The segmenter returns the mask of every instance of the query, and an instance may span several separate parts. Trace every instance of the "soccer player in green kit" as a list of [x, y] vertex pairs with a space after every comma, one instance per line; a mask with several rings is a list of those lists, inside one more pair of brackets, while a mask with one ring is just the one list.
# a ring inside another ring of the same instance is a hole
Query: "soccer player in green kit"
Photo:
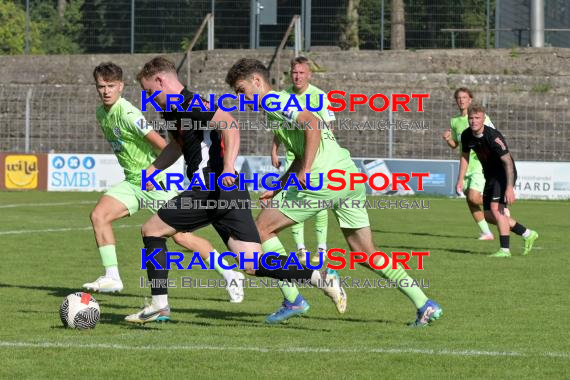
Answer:
[[[319, 119], [309, 110], [298, 111], [293, 108], [287, 110], [279, 109], [289, 101], [289, 94], [285, 92], [273, 92], [269, 83], [269, 71], [260, 61], [253, 59], [241, 59], [229, 70], [225, 81], [239, 94], [243, 94], [248, 101], [252, 101], [257, 94], [260, 105], [270, 108], [277, 108], [277, 111], [266, 111], [268, 120], [286, 123], [310, 123], [311, 128], [281, 128], [272, 130], [286, 148], [294, 153], [295, 158], [284, 177], [283, 182], [287, 179], [290, 173], [296, 173], [299, 182], [305, 190], [288, 189], [283, 199], [290, 201], [308, 201], [312, 208], [295, 208], [263, 209], [259, 215], [256, 222], [260, 235], [264, 252], [274, 251], [286, 256], [286, 251], [276, 234], [283, 229], [314, 216], [319, 211], [318, 200], [334, 201], [333, 213], [338, 221], [351, 251], [365, 252], [369, 255], [377, 251], [373, 242], [367, 210], [363, 208], [349, 208], [339, 207], [339, 198], [347, 199], [349, 205], [353, 199], [362, 202], [366, 199], [365, 186], [358, 183], [352, 191], [347, 188], [335, 192], [326, 188], [329, 183], [326, 174], [333, 169], [345, 170], [345, 182], [349, 182], [349, 175], [358, 171], [347, 150], [340, 147], [331, 131], [318, 129]], [[413, 302], [417, 310], [417, 316], [414, 326], [424, 326], [441, 317], [444, 310], [434, 301], [429, 299], [419, 287], [398, 288]], [[286, 298], [281, 308], [269, 317], [272, 321], [281, 321], [306, 312], [309, 307], [306, 301], [299, 295], [295, 298]], [[381, 276], [393, 281], [407, 279], [412, 281], [403, 268], [391, 269], [391, 263], [384, 269], [379, 271]], [[281, 278], [289, 280], [298, 279], [311, 279], [315, 271], [305, 270], [281, 270]], [[315, 191], [307, 189], [305, 173], [312, 173], [310, 186], [318, 186], [317, 174], [324, 173], [323, 188]], [[269, 199], [276, 196], [277, 191], [270, 191], [262, 194], [260, 199]], [[266, 104], [262, 104], [266, 95], [272, 96], [265, 99]]]
[[[96, 117], [106, 139], [110, 144], [125, 174], [125, 180], [108, 190], [101, 198], [91, 213], [91, 218], [96, 240], [106, 274], [82, 286], [88, 290], [106, 293], [119, 292], [124, 288], [120, 277], [116, 252], [115, 239], [112, 228], [113, 221], [132, 215], [140, 209], [140, 200], [144, 199], [149, 201], [168, 200], [177, 195], [177, 191], [141, 191], [141, 170], [148, 168], [157, 157], [156, 151], [161, 151], [167, 145], [165, 140], [155, 131], [146, 126], [145, 118], [137, 108], [121, 96], [124, 85], [122, 78], [122, 69], [114, 63], [108, 62], [95, 67], [93, 74], [102, 104], [97, 108]], [[208, 241], [190, 233], [180, 233], [172, 237], [178, 244], [190, 250], [202, 252], [206, 261], [210, 251], [216, 252]], [[234, 281], [238, 286], [228, 286], [227, 290], [230, 297], [230, 302], [241, 302], [244, 296], [241, 281]], [[216, 271], [229, 282], [233, 279], [243, 278], [242, 273], [224, 270], [215, 263]], [[158, 180], [164, 180], [164, 173]]]
[[[473, 218], [481, 230], [479, 240], [493, 240], [494, 238], [485, 219], [484, 213], [481, 208], [483, 204], [483, 198], [482, 196], [485, 185], [485, 178], [483, 174], [482, 166], [475, 152], [471, 151], [468, 168], [459, 171], [456, 186], [456, 192], [459, 194], [464, 193], [466, 197], [466, 201]], [[455, 100], [460, 112], [460, 114], [451, 118], [450, 125], [451, 128], [443, 134], [443, 138], [451, 149], [458, 149], [461, 157], [461, 133], [469, 127], [467, 111], [473, 100], [472, 92], [468, 89], [463, 87], [457, 89], [454, 94]], [[493, 124], [486, 114], [484, 124], [489, 127], [494, 128]]]
[[[327, 123], [333, 122], [335, 119], [334, 113], [326, 108], [329, 104], [326, 93], [309, 83], [312, 76], [309, 60], [305, 57], [299, 56], [291, 60], [291, 73], [292, 85], [285, 90], [289, 93], [296, 94], [301, 106], [304, 107], [306, 103], [306, 94], [317, 97], [322, 94], [323, 100], [323, 109], [317, 112], [318, 117]], [[314, 263], [319, 263], [319, 257], [324, 255], [327, 250], [328, 210], [324, 209], [319, 211], [315, 217], [315, 229], [317, 241], [317, 252], [313, 256], [311, 261]], [[306, 247], [304, 241], [304, 221], [291, 226], [291, 230], [294, 240], [297, 245], [298, 255], [301, 262], [305, 261], [307, 257]], [[280, 168], [280, 163], [278, 156], [279, 139], [275, 136], [273, 140], [272, 152], [271, 153], [272, 163], [275, 168]], [[293, 161], [295, 156], [291, 150], [286, 151], [285, 169], [287, 170]]]

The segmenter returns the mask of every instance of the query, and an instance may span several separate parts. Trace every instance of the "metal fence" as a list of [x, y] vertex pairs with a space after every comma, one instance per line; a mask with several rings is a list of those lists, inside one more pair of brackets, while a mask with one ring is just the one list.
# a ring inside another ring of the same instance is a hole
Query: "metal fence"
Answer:
[[[350, 0], [272, 0], [276, 5], [276, 24], [256, 26], [255, 3], [272, 2], [268, 0], [100, 0], [96, 1], [78, 0], [18, 0], [19, 12], [29, 11], [30, 23], [26, 29], [17, 29], [16, 33], [26, 33], [27, 51], [34, 53], [54, 54], [61, 53], [162, 53], [183, 51], [207, 13], [215, 14], [215, 48], [228, 49], [270, 47], [278, 45], [293, 15], [298, 14], [303, 18], [305, 47], [326, 46], [348, 47], [343, 36], [350, 25], [347, 10]], [[406, 47], [410, 49], [439, 48], [474, 48], [528, 46], [530, 30], [530, 0], [405, 0]], [[358, 10], [358, 49], [389, 49], [391, 42], [391, 0], [360, 0]], [[570, 6], [567, 0], [549, 0], [545, 2], [545, 46], [570, 47]], [[207, 48], [204, 37], [197, 46], [198, 50]], [[251, 38], [258, 28], [259, 39]], [[68, 5], [57, 11], [58, 4]], [[11, 54], [7, 48], [0, 52]], [[15, 51], [24, 52], [23, 48]]]
[[[112, 153], [110, 146], [104, 139], [96, 122], [95, 113], [98, 97], [94, 88], [90, 86], [39, 86], [1, 85], [0, 98], [5, 99], [0, 105], [0, 151], [10, 151], [25, 152], [27, 146], [30, 152], [43, 153], [53, 152], [64, 153]], [[425, 100], [425, 112], [374, 113], [370, 111], [362, 111], [355, 114], [346, 112], [337, 114], [338, 119], [350, 119], [358, 122], [391, 120], [399, 126], [390, 130], [353, 130], [337, 129], [335, 133], [341, 145], [349, 149], [354, 157], [365, 157], [431, 159], [445, 159], [456, 158], [458, 153], [450, 150], [441, 137], [444, 130], [449, 127], [449, 118], [458, 112], [453, 100], [453, 91], [447, 92], [431, 92], [429, 100]], [[565, 100], [559, 97], [541, 94], [521, 95], [514, 93], [500, 93], [488, 94], [481, 92], [476, 97], [487, 106], [489, 114], [494, 123], [505, 135], [515, 158], [519, 160], [558, 161], [570, 161], [570, 110]], [[272, 136], [271, 131], [255, 130], [243, 130], [242, 134], [241, 155], [269, 155]], [[140, 89], [128, 85], [124, 93], [125, 97], [140, 107]], [[265, 120], [262, 113], [245, 112], [233, 115], [240, 120]], [[425, 130], [417, 127], [406, 129], [404, 121], [420, 123], [430, 128]], [[152, 110], [144, 115], [149, 120], [158, 120], [160, 116]]]

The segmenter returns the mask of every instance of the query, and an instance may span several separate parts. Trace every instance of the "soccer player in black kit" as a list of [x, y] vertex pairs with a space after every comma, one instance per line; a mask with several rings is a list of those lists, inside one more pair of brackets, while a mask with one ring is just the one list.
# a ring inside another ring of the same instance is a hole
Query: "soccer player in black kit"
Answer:
[[485, 110], [481, 105], [471, 105], [468, 110], [468, 116], [469, 128], [464, 131], [461, 136], [462, 152], [460, 163], [461, 168], [467, 168], [470, 150], [474, 150], [482, 165], [486, 183], [483, 194], [483, 205], [485, 217], [488, 222], [497, 225], [500, 237], [500, 250], [489, 257], [510, 257], [509, 230], [523, 237], [525, 243], [523, 255], [529, 254], [535, 241], [538, 237], [538, 233], [523, 226], [515, 220], [505, 211], [509, 205], [515, 202], [514, 186], [517, 176], [516, 167], [503, 135], [496, 129], [484, 126]]
[[[148, 255], [158, 249], [154, 258], [162, 268], [166, 268], [167, 251], [166, 238], [180, 231], [190, 232], [209, 225], [213, 226], [232, 253], [244, 252], [247, 259], [252, 259], [256, 251], [261, 257], [262, 249], [259, 234], [248, 203], [250, 197], [247, 189], [239, 190], [239, 180], [227, 176], [221, 181], [225, 187], [236, 185], [235, 190], [222, 190], [218, 184], [209, 184], [212, 172], [215, 182], [225, 173], [236, 174], [234, 165], [238, 154], [240, 142], [239, 128], [226, 128], [221, 132], [215, 128], [194, 127], [194, 123], [202, 123], [202, 127], [234, 124], [235, 120], [229, 113], [219, 109], [209, 112], [196, 108], [188, 109], [194, 98], [194, 94], [182, 85], [178, 78], [174, 64], [163, 57], [157, 57], [146, 63], [137, 78], [144, 90], [163, 110], [167, 104], [167, 95], [178, 96], [183, 99], [180, 109], [174, 106], [162, 113], [165, 120], [174, 122], [176, 129], [170, 131], [172, 140], [147, 170], [147, 178], [156, 171], [168, 168], [183, 154], [187, 167], [187, 175], [194, 186], [193, 178], [199, 177], [207, 190], [193, 187], [173, 198], [176, 208], [162, 208], [142, 226], [143, 241]], [[156, 321], [166, 321], [170, 319], [170, 311], [167, 286], [151, 285], [152, 303], [139, 312], [125, 317], [126, 322], [141, 323]], [[337, 304], [341, 302], [340, 295], [344, 293], [339, 284], [338, 274], [334, 271], [322, 272], [315, 271], [315, 275], [311, 282], [319, 287]], [[302, 271], [278, 269], [269, 270], [259, 265], [255, 270], [252, 262], [245, 262], [246, 273], [260, 277], [269, 277], [285, 280], [295, 279]], [[156, 269], [152, 262], [147, 263], [149, 281], [168, 280], [168, 270]], [[228, 203], [235, 200], [239, 208], [194, 207], [195, 202], [205, 205], [212, 200], [217, 204], [222, 200]], [[152, 182], [146, 181], [148, 191], [152, 189]], [[319, 279], [325, 279], [324, 285], [320, 285]], [[209, 104], [203, 101], [208, 110]], [[158, 91], [159, 95], [151, 95]]]

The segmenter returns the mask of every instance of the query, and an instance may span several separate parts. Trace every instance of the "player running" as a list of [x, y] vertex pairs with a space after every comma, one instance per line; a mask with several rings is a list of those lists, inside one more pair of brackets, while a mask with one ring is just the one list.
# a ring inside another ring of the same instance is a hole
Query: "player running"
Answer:
[[[353, 199], [363, 203], [366, 199], [364, 183], [356, 184], [354, 190], [344, 189], [334, 192], [326, 188], [328, 181], [324, 174], [323, 189], [316, 191], [291, 189], [286, 192], [284, 199], [298, 202], [302, 200], [310, 202], [312, 208], [295, 208], [263, 209], [257, 219], [257, 223], [264, 252], [273, 251], [285, 254], [285, 249], [276, 234], [285, 228], [308, 219], [321, 209], [318, 204], [318, 200], [331, 200], [335, 203], [333, 211], [351, 251], [365, 252], [369, 255], [377, 251], [374, 245], [367, 211], [363, 208], [347, 208], [339, 207], [339, 198], [347, 199], [349, 205]], [[306, 110], [299, 112], [294, 109], [266, 112], [269, 120], [284, 123], [310, 123], [311, 128], [281, 128], [272, 130], [286, 148], [294, 153], [295, 158], [283, 179], [288, 178], [289, 173], [296, 173], [300, 184], [306, 188], [305, 173], [312, 173], [310, 185], [318, 186], [317, 173], [327, 173], [333, 169], [345, 170], [345, 181], [349, 183], [349, 175], [358, 171], [347, 150], [340, 147], [331, 131], [326, 129], [321, 131], [318, 127], [319, 119], [312, 113]], [[260, 105], [264, 96], [270, 94], [266, 106], [276, 109], [286, 104], [289, 98], [289, 93], [272, 91], [269, 81], [269, 71], [260, 61], [253, 59], [241, 59], [231, 67], [226, 77], [226, 81], [238, 94], [242, 94], [251, 102], [257, 94]], [[417, 309], [417, 317], [414, 326], [424, 326], [443, 315], [443, 310], [435, 301], [428, 299], [419, 287], [398, 288], [412, 301]], [[295, 315], [304, 313], [307, 306], [306, 301], [299, 295], [295, 300], [285, 299], [282, 307], [271, 318], [276, 321], [283, 321]], [[392, 281], [411, 279], [403, 268], [391, 269], [391, 262], [386, 269], [380, 270], [380, 275]], [[310, 270], [276, 270], [284, 279], [311, 279], [316, 274]], [[266, 199], [274, 197], [278, 192], [268, 191], [260, 197]], [[383, 264], [380, 259], [377, 265]], [[314, 107], [319, 105], [311, 103]]]
[[508, 206], [515, 202], [514, 184], [517, 178], [516, 166], [503, 136], [499, 131], [485, 125], [485, 109], [478, 105], [471, 105], [468, 111], [469, 127], [461, 134], [462, 154], [460, 164], [462, 170], [468, 167], [470, 160], [470, 150], [475, 152], [482, 166], [485, 179], [485, 187], [483, 193], [483, 206], [486, 220], [490, 223], [497, 225], [500, 239], [500, 250], [489, 257], [511, 257], [510, 251], [509, 230], [524, 238], [524, 248], [523, 255], [527, 255], [531, 252], [534, 242], [539, 236], [537, 232], [526, 228], [513, 219], [506, 211]]
[[[154, 258], [162, 268], [166, 268], [167, 251], [166, 238], [179, 232], [193, 231], [208, 225], [212, 225], [231, 252], [245, 252], [248, 259], [254, 258], [255, 252], [261, 254], [262, 249], [258, 232], [250, 210], [245, 204], [251, 199], [247, 190], [239, 190], [239, 181], [227, 175], [222, 181], [224, 186], [238, 185], [234, 190], [224, 191], [218, 184], [218, 178], [224, 174], [235, 175], [235, 161], [239, 150], [240, 138], [239, 129], [227, 128], [221, 135], [217, 129], [182, 128], [182, 119], [188, 125], [201, 122], [210, 126], [220, 124], [231, 125], [236, 122], [230, 114], [219, 109], [213, 112], [204, 112], [195, 108], [187, 110], [195, 95], [182, 85], [178, 78], [174, 64], [165, 58], [157, 57], [146, 63], [137, 77], [142, 87], [149, 95], [159, 92], [154, 99], [165, 110], [167, 95], [182, 95], [181, 111], [175, 108], [162, 113], [166, 120], [176, 122], [176, 130], [171, 131], [172, 140], [150, 167], [149, 172], [154, 172], [168, 167], [183, 154], [187, 167], [187, 175], [191, 180], [192, 189], [184, 191], [173, 199], [177, 207], [173, 209], [162, 208], [142, 226], [143, 243], [147, 253], [156, 252]], [[145, 323], [153, 321], [165, 321], [170, 319], [170, 307], [168, 303], [168, 287], [156, 285], [161, 280], [167, 280], [169, 271], [159, 269], [152, 263], [148, 263], [147, 268], [148, 279], [153, 283], [151, 287], [152, 303], [137, 313], [127, 316], [124, 320], [134, 323]], [[312, 285], [321, 286], [326, 295], [332, 299], [340, 313], [344, 312], [346, 305], [343, 291], [339, 284], [338, 275], [335, 271], [316, 272]], [[210, 201], [218, 203], [236, 201], [238, 208], [190, 208], [182, 207], [183, 199], [201, 202]], [[245, 263], [246, 272], [251, 275], [284, 279], [282, 273], [266, 269], [262, 266], [260, 256], [257, 271], [251, 261]], [[210, 173], [214, 173], [215, 191], [204, 190], [197, 184], [198, 180], [210, 189]], [[289, 286], [281, 286], [281, 290], [285, 295], [292, 289], [298, 293], [297, 289]], [[323, 278], [327, 280], [326, 284], [320, 281]]]
[[[322, 110], [317, 112], [318, 117], [327, 123], [334, 122], [335, 118], [334, 113], [326, 108], [330, 104], [327, 98], [327, 94], [315, 86], [309, 83], [312, 76], [309, 60], [306, 57], [300, 56], [291, 60], [291, 77], [293, 84], [284, 91], [296, 94], [298, 101], [302, 107], [306, 107], [306, 95], [313, 97], [317, 97], [322, 95], [324, 105]], [[315, 229], [317, 241], [317, 254], [313, 254], [311, 261], [313, 263], [319, 263], [319, 257], [323, 257], [327, 250], [328, 210], [324, 209], [319, 211], [315, 216]], [[304, 221], [291, 226], [291, 230], [294, 240], [297, 245], [298, 255], [301, 262], [305, 261], [308, 253], [304, 242]], [[271, 155], [272, 163], [275, 168], [279, 168], [281, 164], [278, 158], [278, 150], [280, 143], [278, 137], [274, 136]], [[289, 168], [295, 157], [292, 151], [286, 150], [285, 171]]]
[[[456, 186], [456, 192], [459, 194], [464, 193], [466, 197], [466, 201], [473, 218], [481, 230], [479, 240], [493, 240], [494, 238], [485, 219], [484, 213], [481, 208], [483, 201], [482, 195], [485, 184], [485, 179], [482, 166], [475, 153], [471, 150], [469, 164], [464, 171], [459, 170]], [[467, 115], [467, 111], [472, 102], [473, 98], [472, 92], [468, 89], [463, 87], [455, 90], [454, 97], [460, 114], [450, 119], [451, 128], [443, 134], [443, 138], [451, 149], [459, 148], [461, 160], [461, 135], [464, 130], [468, 129], [469, 125]], [[487, 114], [485, 118], [484, 124], [494, 129], [494, 127]]]
[[[119, 273], [114, 234], [112, 228], [112, 223], [117, 220], [134, 214], [139, 210], [141, 199], [151, 201], [168, 200], [175, 196], [177, 192], [152, 191], [148, 192], [141, 191], [141, 170], [148, 168], [157, 157], [156, 151], [160, 151], [165, 148], [167, 142], [155, 131], [147, 127], [142, 112], [121, 96], [124, 86], [121, 67], [111, 62], [101, 64], [95, 68], [93, 74], [102, 104], [97, 107], [96, 117], [105, 137], [110, 144], [125, 174], [125, 180], [108, 190], [100, 199], [90, 215], [96, 241], [106, 274], [92, 282], [86, 283], [82, 286], [89, 290], [104, 293], [119, 292], [124, 288]], [[203, 252], [207, 261], [210, 251], [217, 253], [208, 241], [192, 234], [177, 234], [173, 236], [174, 241], [189, 250]], [[242, 302], [244, 294], [241, 282], [234, 282], [227, 290], [231, 302], [236, 303]], [[215, 269], [226, 281], [244, 276], [241, 273], [223, 269], [218, 265], [216, 260]], [[163, 175], [158, 179], [163, 181]]]

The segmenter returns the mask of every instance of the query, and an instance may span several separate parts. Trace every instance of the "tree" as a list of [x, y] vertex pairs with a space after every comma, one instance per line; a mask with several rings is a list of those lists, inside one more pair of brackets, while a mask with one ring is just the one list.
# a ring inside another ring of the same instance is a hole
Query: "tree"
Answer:
[[42, 53], [49, 54], [68, 54], [81, 53], [82, 49], [79, 43], [80, 36], [83, 30], [81, 6], [83, 6], [84, 0], [58, 0], [56, 1], [35, 1], [32, 5], [32, 18], [39, 24], [42, 37]]
[[391, 27], [391, 50], [404, 50], [406, 47], [405, 19], [405, 8], [403, 0], [392, 0]]
[[[26, 13], [23, 8], [10, 1], [0, 0], [0, 54], [23, 54], [25, 50], [26, 24]], [[41, 46], [40, 29], [36, 22], [30, 21], [30, 33], [29, 40], [31, 53], [38, 53]]]
[[347, 8], [346, 17], [341, 24], [341, 31], [340, 44], [342, 49], [349, 50], [358, 50], [359, 46], [359, 14], [360, 0], [348, 0]]

